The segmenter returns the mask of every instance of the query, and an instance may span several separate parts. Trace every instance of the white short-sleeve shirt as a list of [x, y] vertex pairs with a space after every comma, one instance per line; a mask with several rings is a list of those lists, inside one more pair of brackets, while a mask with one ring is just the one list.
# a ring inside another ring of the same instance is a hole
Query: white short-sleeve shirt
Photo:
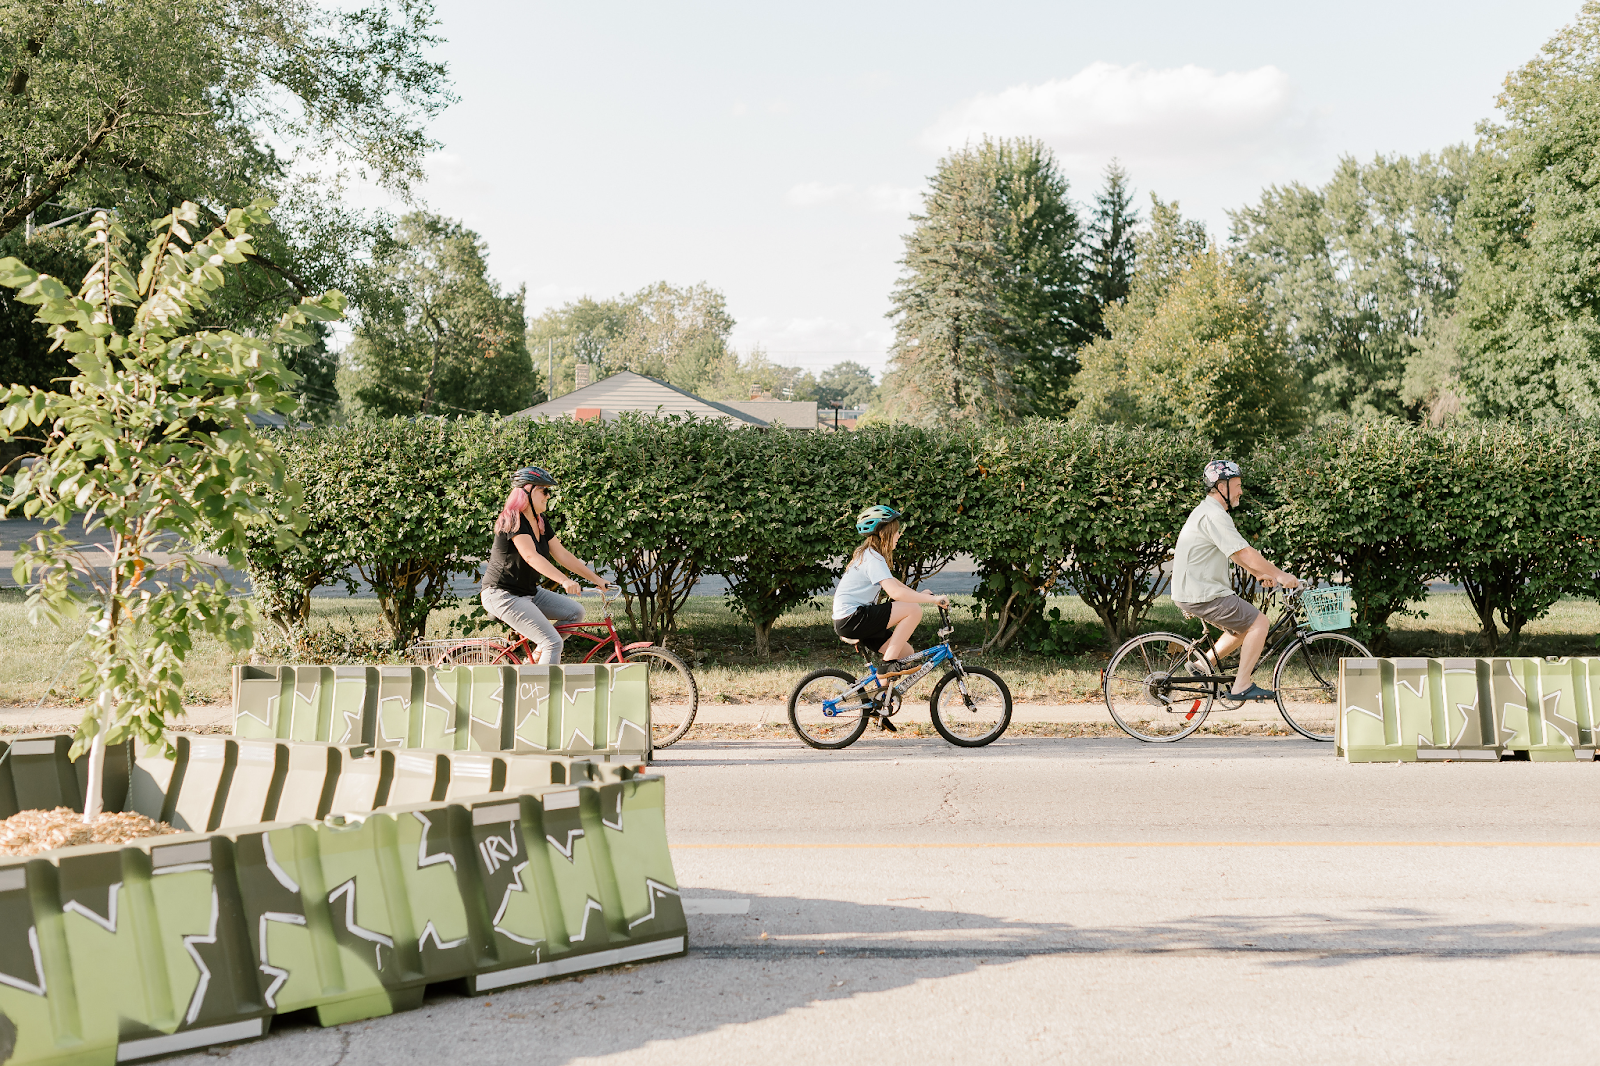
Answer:
[[834, 619], [848, 618], [860, 607], [873, 604], [877, 599], [881, 582], [892, 576], [884, 557], [875, 550], [866, 549], [859, 558], [848, 566], [836, 589], [833, 602], [832, 615]]
[[1171, 598], [1178, 603], [1202, 604], [1234, 593], [1229, 581], [1231, 555], [1250, 546], [1239, 533], [1230, 514], [1214, 496], [1208, 494], [1189, 516], [1179, 535], [1174, 553]]

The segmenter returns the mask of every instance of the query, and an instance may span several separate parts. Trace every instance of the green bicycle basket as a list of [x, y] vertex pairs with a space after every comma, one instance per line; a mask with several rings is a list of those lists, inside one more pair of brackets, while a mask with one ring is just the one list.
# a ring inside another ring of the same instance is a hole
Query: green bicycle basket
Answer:
[[1352, 624], [1351, 593], [1349, 587], [1331, 586], [1303, 592], [1301, 602], [1306, 611], [1307, 623], [1313, 631], [1331, 631], [1349, 628]]

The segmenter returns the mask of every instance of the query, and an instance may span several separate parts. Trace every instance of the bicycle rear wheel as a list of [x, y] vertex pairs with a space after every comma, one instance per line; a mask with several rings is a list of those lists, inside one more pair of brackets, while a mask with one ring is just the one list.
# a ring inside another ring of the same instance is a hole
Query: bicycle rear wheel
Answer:
[[437, 666], [461, 665], [488, 665], [496, 663], [506, 651], [505, 645], [499, 641], [487, 640], [477, 640], [463, 643], [449, 649], [438, 659]]
[[683, 737], [693, 724], [697, 710], [698, 692], [696, 680], [686, 663], [674, 653], [658, 646], [648, 646], [625, 653], [625, 662], [647, 664], [653, 748], [668, 747]]
[[1340, 659], [1348, 657], [1371, 657], [1372, 653], [1355, 639], [1338, 632], [1319, 632], [1307, 635], [1290, 645], [1280, 657], [1274, 670], [1273, 684], [1280, 713], [1291, 728], [1309, 739], [1325, 742], [1333, 742], [1339, 709], [1337, 702], [1337, 685]]
[[1172, 679], [1199, 676], [1189, 666], [1190, 661], [1200, 659], [1197, 644], [1177, 634], [1160, 632], [1137, 636], [1118, 649], [1105, 670], [1102, 688], [1106, 705], [1116, 723], [1131, 736], [1144, 742], [1163, 743], [1184, 739], [1200, 727], [1211, 707], [1215, 693], [1215, 685], [1196, 691], [1203, 683], [1179, 680], [1187, 689], [1172, 690]]
[[[868, 724], [868, 714], [875, 704], [863, 693], [857, 692], [845, 701], [843, 695], [856, 684], [856, 679], [843, 670], [830, 668], [812, 672], [801, 679], [792, 691], [788, 703], [788, 714], [793, 728], [802, 741], [811, 747], [826, 750], [837, 750], [848, 746], [860, 737]], [[829, 715], [824, 701], [839, 701], [834, 708], [837, 713]]]
[[1012, 711], [1012, 697], [1003, 680], [993, 672], [981, 667], [964, 667], [964, 674], [955, 670], [948, 671], [936, 685], [930, 697], [930, 709], [933, 726], [951, 744], [966, 747], [984, 746], [999, 738], [1008, 726]]

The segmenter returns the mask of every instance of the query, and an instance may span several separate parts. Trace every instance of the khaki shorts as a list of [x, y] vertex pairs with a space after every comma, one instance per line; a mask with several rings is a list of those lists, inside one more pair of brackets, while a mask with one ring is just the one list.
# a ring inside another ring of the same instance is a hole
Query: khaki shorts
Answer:
[[1248, 630], [1260, 615], [1259, 610], [1237, 594], [1231, 594], [1198, 604], [1173, 601], [1186, 616], [1199, 618], [1232, 634], [1241, 634]]

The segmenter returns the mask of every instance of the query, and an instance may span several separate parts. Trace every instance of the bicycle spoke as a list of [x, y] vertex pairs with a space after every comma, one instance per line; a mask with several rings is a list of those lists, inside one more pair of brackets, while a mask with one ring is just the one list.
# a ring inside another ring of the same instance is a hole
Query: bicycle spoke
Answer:
[[1350, 657], [1371, 657], [1370, 651], [1353, 638], [1338, 632], [1313, 633], [1291, 645], [1280, 658], [1273, 674], [1279, 710], [1290, 727], [1310, 739], [1327, 742], [1334, 739], [1338, 714], [1337, 681], [1340, 659]]
[[953, 670], [947, 673], [935, 687], [930, 698], [930, 710], [934, 727], [947, 740], [960, 746], [971, 747], [986, 745], [1001, 736], [1009, 724], [1012, 708], [1011, 696], [1002, 679], [991, 671], [977, 667], [967, 667], [963, 676]]
[[1136, 637], [1116, 652], [1104, 675], [1103, 698], [1115, 722], [1133, 737], [1150, 742], [1169, 742], [1190, 735], [1203, 721], [1210, 708], [1214, 694], [1204, 682], [1181, 680], [1199, 675], [1188, 664], [1198, 656], [1194, 643], [1176, 634], [1156, 633]]
[[814, 672], [801, 680], [791, 694], [789, 702], [789, 716], [792, 726], [803, 741], [813, 747], [828, 749], [845, 747], [859, 737], [867, 726], [867, 713], [874, 708], [871, 701], [862, 691], [855, 690], [855, 680], [842, 670], [826, 669]]

